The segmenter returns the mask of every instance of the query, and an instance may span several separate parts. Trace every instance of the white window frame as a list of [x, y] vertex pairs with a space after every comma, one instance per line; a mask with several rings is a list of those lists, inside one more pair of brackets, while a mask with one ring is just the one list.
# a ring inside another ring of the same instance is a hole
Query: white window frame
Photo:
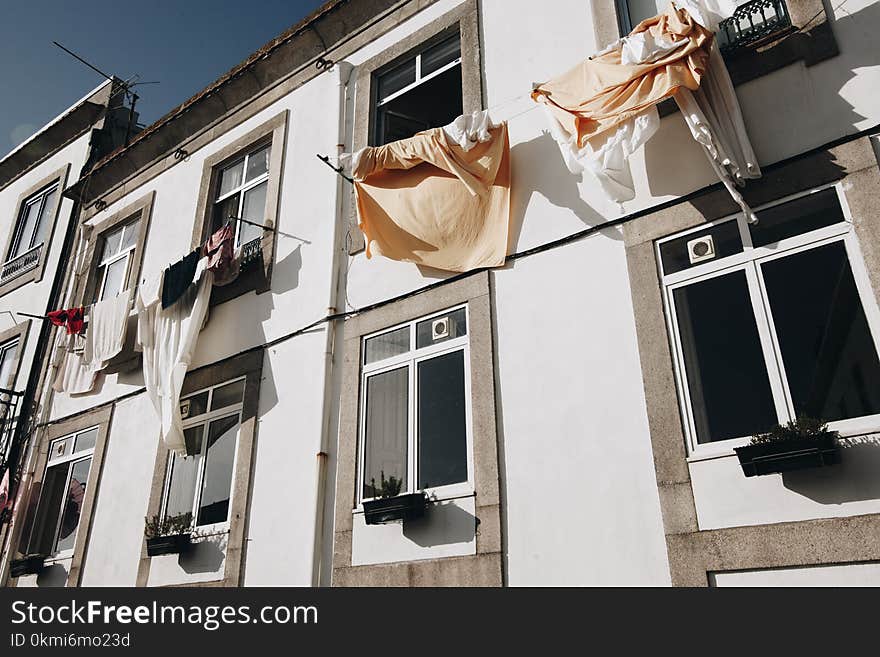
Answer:
[[[40, 228], [47, 219], [46, 214], [46, 199], [54, 192], [58, 192], [59, 184], [55, 182], [29, 197], [20, 206], [15, 228], [15, 234], [4, 261], [9, 262], [24, 255], [29, 252], [42, 246], [44, 242], [35, 243], [35, 238]], [[32, 234], [28, 238], [28, 246], [13, 256], [18, 249], [23, 238], [24, 222], [28, 209], [39, 202], [38, 220], [34, 227]], [[55, 204], [60, 202], [57, 193]]]
[[[740, 212], [658, 240], [655, 244], [656, 261], [661, 282], [664, 306], [672, 350], [676, 386], [690, 461], [733, 455], [733, 448], [749, 444], [751, 435], [702, 444], [698, 444], [693, 410], [687, 381], [684, 358], [673, 296], [675, 289], [740, 270], [745, 273], [778, 422], [783, 423], [796, 417], [760, 264], [836, 242], [843, 243], [875, 348], [880, 355], [880, 313], [853, 227], [852, 216], [843, 191], [842, 183], [837, 182], [787, 196], [756, 208], [758, 212], [784, 203], [832, 188], [836, 191], [843, 217], [841, 222], [804, 233], [761, 247], [753, 247], [746, 217]], [[664, 275], [660, 248], [662, 244], [686, 235], [702, 231], [730, 220], [737, 222], [743, 246], [741, 253], [709, 261], [672, 274]], [[827, 426], [847, 437], [880, 431], [880, 414], [830, 421]]]
[[[407, 482], [400, 494], [424, 491], [432, 500], [447, 500], [474, 495], [473, 432], [471, 389], [470, 346], [469, 342], [471, 327], [468, 305], [462, 304], [363, 336], [361, 340], [361, 400], [359, 412], [357, 487], [357, 506], [354, 512], [363, 512], [362, 502], [373, 498], [363, 498], [363, 486], [366, 446], [367, 381], [369, 377], [403, 367], [408, 367], [407, 470]], [[418, 438], [417, 433], [418, 395], [417, 368], [419, 363], [457, 351], [463, 352], [464, 368], [464, 385], [467, 481], [422, 489], [418, 488]], [[416, 349], [416, 325], [424, 321], [448, 315], [460, 309], [465, 309], [466, 334], [443, 342]], [[403, 328], [409, 326], [410, 351], [365, 365], [365, 345], [367, 340]]]
[[[242, 218], [244, 199], [247, 192], [265, 182], [269, 181], [271, 165], [267, 162], [267, 171], [249, 181], [245, 181], [249, 160], [256, 153], [266, 148], [270, 148], [270, 158], [273, 145], [272, 140], [263, 140], [250, 147], [241, 155], [234, 158], [227, 163], [217, 167], [217, 188], [219, 193], [219, 184], [225, 171], [241, 163], [242, 167], [242, 184], [222, 195], [218, 195], [213, 201], [211, 217], [213, 218], [213, 209], [236, 194], [240, 194], [235, 218]], [[242, 221], [235, 221], [235, 247], [242, 246], [240, 239], [243, 223]], [[268, 201], [268, 188], [267, 190], [267, 203]], [[265, 215], [265, 206], [263, 214]]]
[[[385, 97], [380, 98], [377, 93], [376, 108], [380, 107], [453, 68], [461, 64], [461, 35], [457, 32], [422, 46], [415, 55], [415, 81]], [[426, 75], [422, 77], [421, 70], [422, 54], [434, 46], [453, 38], [455, 35], [459, 41], [459, 57]], [[408, 57], [385, 69], [384, 71], [375, 73], [377, 83], [382, 76], [395, 70], [411, 61], [412, 57]]]
[[[20, 338], [16, 337], [0, 345], [0, 372], [2, 372], [2, 368], [6, 358], [15, 358], [17, 354], [17, 350], [20, 344]], [[14, 389], [16, 374], [13, 370], [10, 374], [10, 381], [4, 381], [0, 380], [0, 388]], [[2, 414], [2, 409], [0, 409], [0, 414]]]
[[[43, 471], [43, 482], [45, 482], [47, 473], [51, 468], [61, 465], [68, 464], [67, 473], [63, 489], [64, 493], [62, 504], [66, 502], [72, 471], [75, 463], [87, 459], [94, 459], [94, 446], [74, 452], [77, 438], [81, 435], [94, 431], [100, 432], [100, 427], [95, 425], [51, 440], [48, 447], [48, 458]], [[73, 544], [68, 550], [56, 551], [59, 538], [59, 533], [64, 514], [63, 509], [59, 511], [53, 533], [52, 548], [48, 556], [55, 560], [63, 560], [73, 556], [76, 546], [76, 535]], [[64, 455], [53, 457], [54, 446], [65, 441], [71, 441], [65, 447]], [[89, 466], [89, 472], [86, 484], [86, 492], [88, 492], [92, 475], [93, 461]], [[79, 523], [82, 519], [82, 510], [78, 520], [75, 534], [79, 533]], [[37, 518], [37, 523], [41, 519]]]
[[[192, 508], [192, 529], [208, 534], [228, 533], [230, 524], [229, 513], [232, 509], [235, 489], [235, 476], [238, 464], [238, 446], [239, 442], [245, 391], [243, 389], [241, 401], [214, 411], [209, 410], [201, 415], [186, 418], [181, 424], [184, 431], [200, 424], [205, 427], [202, 436], [203, 451], [199, 469], [197, 473]], [[229, 417], [238, 414], [238, 422], [232, 467], [232, 478], [230, 482], [230, 494], [226, 521], [204, 525], [198, 525], [198, 511], [201, 501], [203, 479], [207, 463], [207, 451], [204, 447], [208, 434], [208, 429], [212, 421]], [[160, 510], [160, 519], [165, 517], [175, 457], [172, 453], [169, 457], [165, 472]], [[189, 399], [208, 390], [207, 408], [210, 409], [214, 393], [218, 388], [241, 381], [246, 385], [246, 376], [239, 376], [186, 394], [182, 399]]]
[[[113, 296], [117, 296], [126, 289], [131, 272], [132, 256], [136, 249], [138, 242], [137, 237], [134, 242], [124, 249], [99, 261], [96, 268], [98, 272], [104, 267], [99, 283], [96, 288], [95, 302], [101, 301], [104, 297], [107, 276], [111, 265], [121, 260], [126, 259], [125, 273], [120, 282], [120, 288]], [[107, 243], [107, 238], [116, 233], [120, 233], [120, 247], [124, 243], [127, 233], [131, 230], [139, 231], [141, 216], [105, 232], [100, 241], [103, 256], [103, 250]]]

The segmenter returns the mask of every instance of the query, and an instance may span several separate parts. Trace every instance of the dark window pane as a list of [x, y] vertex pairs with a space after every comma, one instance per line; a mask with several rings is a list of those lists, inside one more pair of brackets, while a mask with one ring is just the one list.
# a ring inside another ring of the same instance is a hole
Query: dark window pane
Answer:
[[749, 225], [753, 243], [755, 247], [764, 246], [797, 235], [840, 222], [844, 220], [837, 193], [833, 187], [758, 212], [759, 223]]
[[406, 491], [408, 422], [408, 366], [368, 377], [367, 382], [363, 498], [389, 496]]
[[230, 218], [239, 218], [239, 208], [240, 194], [237, 193], [222, 201], [215, 204], [212, 222], [212, 232], [216, 231], [228, 222]]
[[42, 483], [40, 499], [36, 515], [36, 519], [28, 549], [30, 553], [48, 554], [52, 553], [55, 534], [65, 493], [65, 487], [68, 470], [68, 464], [55, 466], [47, 469]]
[[60, 552], [74, 548], [76, 532], [83, 505], [90, 466], [92, 458], [87, 458], [73, 464], [70, 479], [64, 504], [63, 513], [59, 529], [56, 551]]
[[195, 395], [182, 399], [180, 404], [181, 418], [184, 419], [195, 417], [203, 414], [207, 412], [208, 396], [208, 391], [204, 391]]
[[[739, 231], [736, 220], [731, 220], [710, 228], [683, 236], [664, 243], [660, 245], [661, 259], [664, 273], [669, 275], [709, 261], [725, 257], [742, 252], [743, 248]], [[691, 264], [687, 246], [689, 242], [708, 235], [712, 235], [716, 256], [712, 258]]]
[[378, 100], [380, 101], [390, 95], [415, 82], [416, 78], [416, 69], [415, 58], [414, 58], [378, 76]]
[[211, 411], [240, 403], [242, 402], [245, 384], [245, 379], [242, 379], [214, 389], [211, 405]]
[[777, 418], [744, 271], [739, 271], [676, 289], [673, 295], [698, 443], [705, 443], [750, 435], [767, 429], [777, 422]]
[[51, 218], [54, 210], [56, 199], [56, 189], [52, 189], [46, 194], [38, 224], [35, 229], [31, 242], [33, 246], [43, 243], [48, 229], [51, 223]]
[[372, 145], [376, 146], [411, 137], [418, 132], [431, 128], [441, 127], [451, 122], [462, 113], [462, 94], [461, 67], [456, 66], [417, 86], [389, 102], [382, 105], [377, 109], [375, 138]]
[[460, 40], [458, 35], [454, 36], [433, 46], [423, 52], [421, 56], [421, 76], [424, 77], [450, 63], [460, 57]]
[[204, 425], [199, 425], [185, 430], [183, 436], [191, 454], [187, 456], [173, 455], [172, 468], [165, 511], [165, 517], [171, 517], [186, 513], [192, 513], [195, 497], [197, 477], [201, 462], [201, 450]]
[[464, 377], [464, 351], [457, 351], [418, 363], [418, 401], [419, 485], [420, 489], [467, 481], [467, 454]]
[[416, 327], [416, 347], [421, 348], [466, 335], [467, 331], [466, 322], [466, 312], [464, 308], [460, 308], [446, 315], [419, 322]]
[[206, 463], [203, 477], [201, 497], [197, 525], [205, 525], [227, 521], [231, 487], [239, 421], [238, 414], [215, 421], [210, 423], [206, 449]]
[[365, 341], [365, 363], [367, 364], [405, 353], [410, 350], [410, 328], [407, 326], [370, 338]]
[[880, 365], [843, 243], [835, 242], [824, 246], [768, 262], [761, 265], [791, 394], [796, 414], [828, 421], [880, 413]]
[[246, 175], [246, 181], [250, 181], [264, 174], [268, 171], [271, 146], [267, 146], [253, 153], [248, 157], [248, 161]]

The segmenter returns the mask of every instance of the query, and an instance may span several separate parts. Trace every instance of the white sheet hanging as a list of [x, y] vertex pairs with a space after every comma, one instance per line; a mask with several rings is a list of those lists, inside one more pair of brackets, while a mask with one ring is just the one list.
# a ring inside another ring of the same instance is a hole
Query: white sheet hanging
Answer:
[[449, 139], [466, 151], [468, 151], [478, 143], [484, 143], [493, 139], [490, 130], [499, 126], [491, 120], [488, 109], [459, 116], [449, 124], [443, 126], [443, 130]]
[[83, 360], [96, 370], [103, 369], [109, 360], [121, 352], [124, 346], [126, 329], [131, 307], [132, 289], [128, 289], [113, 298], [109, 298], [95, 304], [90, 309], [88, 326], [85, 337], [85, 345], [83, 355]]
[[[182, 455], [186, 453], [179, 407], [183, 382], [194, 352], [198, 336], [206, 318], [213, 281], [213, 272], [199, 270], [200, 277], [175, 304], [163, 310], [156, 293], [155, 284], [142, 286], [137, 298], [136, 307], [138, 311], [138, 343], [143, 353], [143, 370], [147, 393], [161, 422], [161, 436], [167, 447]], [[161, 290], [161, 280], [157, 289]]]
[[75, 335], [68, 335], [64, 330], [58, 330], [55, 347], [57, 356], [58, 369], [53, 384], [53, 389], [57, 392], [64, 392], [68, 394], [83, 394], [91, 391], [94, 387], [97, 371], [84, 359], [82, 351], [76, 348], [78, 340], [82, 340], [81, 336]]

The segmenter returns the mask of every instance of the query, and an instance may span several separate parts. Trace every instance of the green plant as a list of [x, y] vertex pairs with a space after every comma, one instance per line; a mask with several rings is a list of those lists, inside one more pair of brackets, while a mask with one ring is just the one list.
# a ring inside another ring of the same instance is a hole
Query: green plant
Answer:
[[380, 476], [381, 482], [379, 487], [376, 486], [375, 478], [371, 478], [371, 486], [377, 497], [385, 498], [397, 496], [402, 488], [403, 481], [392, 475], [386, 480], [384, 475], [384, 471], [380, 471]]
[[767, 432], [753, 435], [750, 444], [755, 445], [798, 439], [805, 439], [818, 440], [830, 437], [835, 441], [840, 437], [837, 431], [828, 430], [827, 425], [824, 421], [806, 417], [800, 417], [783, 425], [776, 425]]
[[144, 534], [147, 539], [186, 533], [192, 533], [192, 512], [187, 512], [178, 515], [163, 517], [157, 514], [151, 517], [145, 517], [145, 525]]

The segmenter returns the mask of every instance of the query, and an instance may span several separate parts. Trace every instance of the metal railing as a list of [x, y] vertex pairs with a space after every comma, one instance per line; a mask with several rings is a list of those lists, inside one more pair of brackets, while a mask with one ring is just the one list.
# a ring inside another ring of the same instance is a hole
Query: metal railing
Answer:
[[256, 238], [244, 244], [241, 248], [240, 265], [245, 265], [256, 259], [261, 254], [262, 238]]
[[[8, 468], [14, 468], [15, 464], [9, 462], [10, 451], [15, 433], [16, 424], [19, 420], [18, 413], [18, 405], [24, 393], [0, 388], [0, 480]], [[4, 509], [0, 509], [0, 526], [6, 519], [6, 514], [1, 513]], [[10, 487], [16, 473], [10, 471]]]
[[724, 53], [732, 52], [793, 30], [789, 13], [784, 0], [753, 0], [738, 7], [732, 16], [719, 23], [718, 34], [720, 50]]
[[5, 262], [0, 271], [0, 283], [4, 283], [36, 267], [39, 262], [43, 245], [42, 243]]

